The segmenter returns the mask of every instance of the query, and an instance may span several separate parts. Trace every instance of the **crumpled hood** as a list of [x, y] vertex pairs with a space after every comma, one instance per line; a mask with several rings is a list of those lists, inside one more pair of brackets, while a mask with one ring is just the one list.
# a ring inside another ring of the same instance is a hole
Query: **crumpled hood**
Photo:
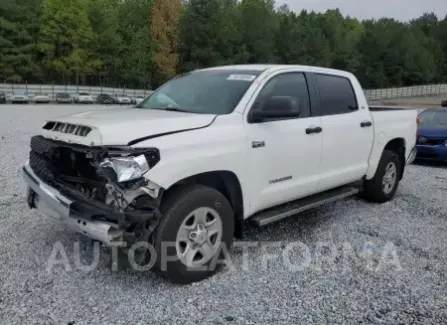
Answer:
[[85, 126], [92, 129], [86, 136], [82, 136], [53, 130], [42, 130], [42, 134], [46, 137], [56, 140], [92, 146], [106, 145], [130, 145], [146, 138], [150, 138], [168, 134], [206, 127], [212, 124], [216, 115], [188, 113], [146, 109], [118, 108], [120, 109], [108, 109], [79, 113], [73, 115], [56, 118], [49, 120], [54, 122], [67, 123], [73, 125]]

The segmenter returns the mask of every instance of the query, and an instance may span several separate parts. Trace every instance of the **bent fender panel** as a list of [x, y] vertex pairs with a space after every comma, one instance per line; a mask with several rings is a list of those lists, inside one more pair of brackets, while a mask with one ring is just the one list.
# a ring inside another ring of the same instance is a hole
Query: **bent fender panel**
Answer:
[[[244, 131], [237, 122], [230, 125], [215, 125], [211, 128], [194, 130], [190, 132], [172, 134], [167, 137], [162, 137], [139, 143], [136, 147], [145, 147], [149, 145], [158, 148], [160, 152], [161, 159], [159, 163], [147, 173], [144, 177], [150, 180], [165, 189], [169, 188], [180, 180], [203, 173], [218, 171], [229, 171], [235, 174], [239, 181], [241, 186], [243, 197], [245, 218], [249, 210], [249, 201], [248, 196], [249, 184], [247, 158], [249, 148], [246, 146], [247, 142], [244, 136]], [[241, 116], [235, 116], [240, 122]]]

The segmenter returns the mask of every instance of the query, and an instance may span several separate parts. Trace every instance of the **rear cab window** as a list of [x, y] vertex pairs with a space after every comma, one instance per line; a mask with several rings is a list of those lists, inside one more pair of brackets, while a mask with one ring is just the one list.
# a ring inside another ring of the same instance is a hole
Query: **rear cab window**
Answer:
[[358, 110], [359, 106], [357, 100], [351, 81], [346, 77], [324, 74], [315, 74], [315, 79], [319, 94], [319, 104], [312, 113], [313, 116], [322, 116], [351, 113]]

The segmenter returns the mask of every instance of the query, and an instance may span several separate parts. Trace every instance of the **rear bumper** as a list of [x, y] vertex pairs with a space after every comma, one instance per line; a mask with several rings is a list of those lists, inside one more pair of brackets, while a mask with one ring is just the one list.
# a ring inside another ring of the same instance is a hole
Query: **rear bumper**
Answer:
[[438, 161], [447, 161], [447, 147], [445, 146], [440, 145], [436, 146], [431, 146], [417, 145], [417, 153], [416, 158], [419, 159]]
[[28, 187], [28, 194], [27, 199], [29, 207], [37, 209], [40, 213], [58, 220], [66, 224], [73, 230], [111, 246], [119, 246], [123, 244], [124, 230], [129, 224], [143, 222], [153, 217], [156, 213], [138, 211], [122, 212], [109, 205], [89, 199], [72, 190], [72, 195], [67, 195], [62, 193], [58, 190], [45, 184], [33, 171], [28, 165], [23, 167], [23, 177]]

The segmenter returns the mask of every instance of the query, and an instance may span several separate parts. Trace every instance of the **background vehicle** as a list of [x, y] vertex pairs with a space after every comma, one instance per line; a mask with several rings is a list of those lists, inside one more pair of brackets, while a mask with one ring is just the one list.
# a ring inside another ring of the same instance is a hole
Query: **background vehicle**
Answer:
[[116, 99], [116, 103], [124, 105], [127, 105], [132, 104], [132, 101], [130, 97], [124, 94], [122, 95], [117, 95]]
[[145, 98], [144, 96], [136, 96], [132, 98], [132, 104], [137, 104], [137, 105], [142, 102]]
[[97, 103], [102, 104], [113, 104], [115, 103], [115, 99], [111, 96], [107, 94], [99, 94], [97, 98]]
[[29, 101], [28, 95], [26, 94], [13, 94], [11, 98], [11, 102], [14, 103], [28, 103]]
[[89, 93], [85, 92], [81, 92], [73, 96], [75, 104], [76, 103], [84, 103], [93, 104], [94, 101], [92, 96]]
[[447, 107], [443, 108], [437, 109], [428, 109], [418, 115], [419, 120], [417, 142], [417, 158], [419, 159], [443, 161], [447, 162]]
[[[386, 202], [394, 197], [406, 165], [415, 157], [416, 111], [378, 107], [369, 108], [361, 86], [352, 74], [339, 70], [302, 66], [250, 65], [222, 67], [196, 71], [169, 81], [133, 109], [101, 110], [51, 120], [44, 124], [41, 135], [32, 138], [29, 165], [24, 166], [24, 177], [30, 189], [28, 203], [50, 215], [58, 215], [75, 230], [110, 245], [121, 245], [123, 241], [130, 247], [137, 241], [148, 241], [154, 244], [160, 271], [174, 282], [189, 283], [203, 279], [215, 273], [215, 259], [220, 256], [222, 245], [229, 249], [235, 235], [240, 237], [245, 219], [261, 226], [295, 215], [301, 211], [363, 192], [364, 198], [377, 202]], [[167, 252], [164, 243], [174, 243]], [[174, 259], [162, 261], [166, 254]]]
[[0, 103], [6, 103], [6, 94], [4, 92], [0, 92]]
[[59, 93], [57, 94], [56, 95], [56, 102], [59, 103], [72, 103], [73, 101], [73, 100], [70, 94], [66, 93]]
[[41, 94], [37, 94], [33, 97], [33, 101], [36, 103], [48, 103], [50, 102], [50, 98], [47, 94], [43, 94], [39, 93]]

